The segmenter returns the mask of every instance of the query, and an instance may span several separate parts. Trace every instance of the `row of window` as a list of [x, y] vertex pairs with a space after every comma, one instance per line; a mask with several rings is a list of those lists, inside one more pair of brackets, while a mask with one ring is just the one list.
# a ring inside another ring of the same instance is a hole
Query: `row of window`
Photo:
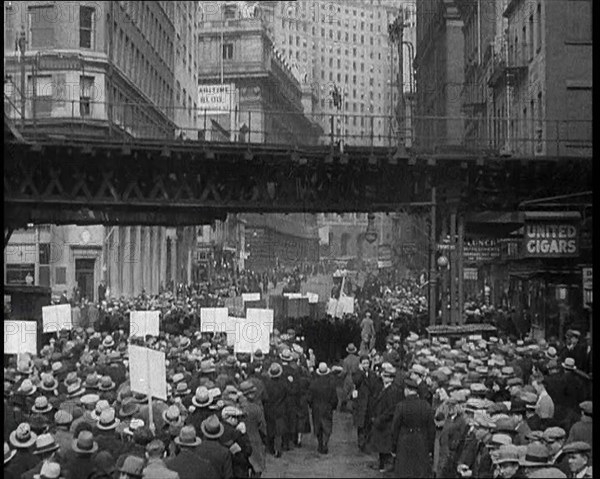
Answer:
[[133, 104], [131, 98], [129, 97], [117, 87], [113, 85], [112, 90], [113, 107], [112, 108], [112, 121], [123, 128], [127, 132], [136, 137], [155, 138], [163, 138], [170, 136], [168, 129], [164, 126], [164, 122], [154, 118], [154, 115], [145, 108], [139, 104]]
[[171, 33], [166, 31], [162, 24], [161, 20], [155, 15], [151, 6], [153, 2], [142, 2], [133, 1], [129, 2], [119, 2], [121, 6], [130, 17], [156, 53], [167, 65], [172, 65], [174, 61], [174, 45], [171, 39]]
[[174, 92], [171, 83], [140, 50], [133, 40], [119, 27], [118, 32], [114, 38], [114, 60], [116, 64], [120, 66], [130, 79], [144, 91], [155, 103], [166, 106], [170, 105]]
[[[57, 47], [55, 29], [58, 25], [57, 20], [61, 18], [54, 5], [43, 5], [27, 6], [27, 30], [25, 38], [21, 38], [17, 26], [18, 12], [9, 1], [5, 7], [5, 42], [9, 45], [14, 45], [16, 49], [45, 49]], [[80, 6], [79, 12], [78, 48], [93, 49], [95, 45], [95, 28], [96, 20], [94, 7]], [[65, 45], [72, 48], [72, 45]]]

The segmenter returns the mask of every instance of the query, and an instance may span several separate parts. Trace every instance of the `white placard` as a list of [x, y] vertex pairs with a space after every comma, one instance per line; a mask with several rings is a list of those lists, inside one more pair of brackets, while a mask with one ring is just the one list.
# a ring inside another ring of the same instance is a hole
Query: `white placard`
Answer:
[[166, 363], [165, 362], [165, 353], [142, 347], [129, 345], [129, 367], [131, 391], [144, 394], [167, 401]]
[[471, 335], [467, 338], [471, 341], [478, 341], [483, 339], [481, 334], [473, 334], [475, 335]]
[[318, 303], [319, 299], [319, 295], [316, 293], [307, 292], [305, 296], [306, 297], [309, 299], [309, 304], [314, 304]]
[[243, 302], [260, 301], [261, 297], [260, 293], [242, 293], [242, 298]]
[[147, 335], [158, 336], [160, 329], [160, 311], [130, 311], [130, 336], [132, 337], [137, 336], [145, 338]]
[[33, 355], [37, 355], [37, 323], [34, 321], [16, 321], [4, 320], [4, 354], [18, 354], [29, 353]]
[[339, 300], [333, 299], [335, 298], [330, 298], [328, 303], [327, 314], [333, 317], [337, 317], [341, 318], [345, 314], [354, 314], [354, 297], [342, 296]]
[[227, 331], [228, 319], [228, 308], [201, 308], [200, 313], [201, 319], [200, 324], [201, 328], [201, 332], [223, 332]]
[[291, 299], [300, 299], [304, 296], [300, 293], [283, 293], [283, 296], [288, 298]]
[[239, 318], [236, 325], [234, 348], [234, 353], [253, 353], [259, 349], [265, 354], [269, 352], [270, 344], [270, 336], [273, 331], [273, 310], [267, 309], [257, 309], [251, 308], [247, 310], [247, 314], [245, 319]]
[[225, 330], [227, 337], [227, 346], [235, 346], [235, 342], [236, 334], [239, 334], [242, 326], [241, 325], [245, 320], [245, 318], [231, 317], [230, 315], [227, 319]]
[[59, 304], [61, 305], [44, 306], [42, 307], [43, 327], [43, 332], [46, 333], [56, 332], [64, 329], [69, 330], [73, 329], [71, 309], [71, 304]]
[[205, 109], [207, 113], [229, 112], [234, 111], [235, 105], [235, 96], [236, 91], [235, 84], [216, 85], [212, 84], [198, 85], [198, 114], [203, 115]]

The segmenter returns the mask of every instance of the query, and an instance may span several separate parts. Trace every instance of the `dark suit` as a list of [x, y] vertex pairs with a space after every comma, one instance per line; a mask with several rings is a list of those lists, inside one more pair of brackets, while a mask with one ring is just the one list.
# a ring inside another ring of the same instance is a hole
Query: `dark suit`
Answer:
[[288, 381], [282, 376], [274, 379], [268, 378], [265, 381], [266, 394], [268, 398], [264, 408], [267, 427], [268, 444], [269, 448], [281, 452], [283, 436], [287, 433], [287, 423], [286, 423], [288, 399]]
[[318, 376], [314, 378], [309, 387], [309, 394], [308, 401], [312, 411], [314, 430], [315, 435], [317, 436], [320, 448], [327, 447], [332, 430], [333, 416], [333, 411], [337, 406], [338, 400], [334, 380], [329, 374], [324, 376]]
[[365, 448], [372, 424], [372, 410], [375, 397], [379, 392], [382, 386], [380, 380], [374, 371], [370, 370], [366, 372], [360, 370], [353, 374], [353, 381], [358, 394], [353, 411], [354, 415], [354, 423], [358, 430], [358, 445], [361, 450]]
[[431, 477], [431, 463], [429, 455], [433, 453], [435, 434], [434, 414], [430, 404], [416, 396], [410, 396], [399, 403], [395, 409], [392, 424], [391, 444], [396, 454], [395, 471], [395, 477]]
[[371, 430], [369, 441], [369, 448], [374, 452], [382, 454], [388, 454], [393, 452], [391, 443], [392, 431], [392, 420], [394, 416], [395, 408], [402, 399], [403, 393], [396, 384], [392, 384], [386, 388], [381, 390], [374, 401], [372, 415], [373, 426]]
[[218, 475], [219, 479], [230, 479], [233, 477], [232, 464], [232, 453], [217, 440], [204, 439], [201, 445], [196, 449], [196, 453], [202, 458], [209, 461]]
[[165, 463], [168, 469], [178, 473], [180, 479], [219, 479], [220, 476], [214, 468], [210, 461], [197, 455], [195, 448], [190, 448], [184, 447], [176, 457], [166, 460]]

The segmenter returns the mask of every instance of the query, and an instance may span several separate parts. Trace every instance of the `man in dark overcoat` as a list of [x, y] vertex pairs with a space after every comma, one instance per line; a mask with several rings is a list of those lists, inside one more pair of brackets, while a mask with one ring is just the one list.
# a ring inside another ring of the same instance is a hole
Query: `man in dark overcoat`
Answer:
[[279, 363], [274, 362], [270, 365], [265, 382], [266, 393], [268, 398], [265, 404], [265, 417], [267, 425], [268, 449], [277, 457], [281, 457], [281, 453], [283, 444], [283, 437], [287, 433], [286, 422], [287, 413], [286, 409], [288, 402], [288, 379], [282, 378], [283, 368]]
[[352, 375], [353, 382], [355, 386], [355, 403], [353, 411], [354, 419], [354, 424], [357, 428], [358, 432], [358, 446], [360, 451], [365, 452], [366, 443], [372, 426], [371, 415], [374, 400], [382, 386], [378, 377], [374, 370], [370, 369], [370, 360], [368, 355], [360, 355], [360, 361], [359, 370]]
[[372, 452], [379, 453], [379, 471], [384, 472], [393, 451], [392, 446], [392, 421], [395, 409], [398, 404], [403, 398], [403, 393], [394, 381], [397, 370], [387, 362], [382, 365], [381, 379], [383, 383], [383, 387], [374, 399], [371, 420], [373, 425], [370, 432], [368, 449]]
[[332, 431], [333, 419], [333, 411], [337, 408], [338, 400], [334, 379], [329, 375], [331, 371], [328, 367], [326, 363], [322, 362], [316, 370], [316, 376], [310, 384], [308, 401], [312, 410], [314, 432], [318, 440], [318, 452], [324, 454], [328, 454], [328, 443]]
[[430, 405], [424, 400], [419, 398], [415, 381], [408, 378], [405, 382], [405, 399], [396, 406], [391, 427], [392, 432], [391, 442], [396, 455], [394, 472], [396, 477], [401, 478], [431, 477], [432, 458], [434, 446], [435, 432], [434, 413]]

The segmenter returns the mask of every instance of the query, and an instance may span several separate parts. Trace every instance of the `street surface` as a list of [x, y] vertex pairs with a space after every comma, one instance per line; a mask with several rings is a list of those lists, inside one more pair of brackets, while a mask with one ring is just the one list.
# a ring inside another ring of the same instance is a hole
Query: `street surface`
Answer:
[[348, 413], [341, 413], [335, 410], [334, 415], [333, 432], [329, 444], [329, 453], [324, 455], [317, 453], [317, 441], [313, 434], [303, 434], [302, 448], [294, 448], [288, 452], [284, 452], [279, 460], [270, 455], [267, 456], [267, 465], [263, 478], [297, 478], [301, 477], [314, 478], [333, 478], [338, 477], [361, 478], [381, 478], [385, 476], [369, 466], [376, 463], [376, 456], [362, 453], [358, 450], [356, 432], [352, 425], [352, 416]]

